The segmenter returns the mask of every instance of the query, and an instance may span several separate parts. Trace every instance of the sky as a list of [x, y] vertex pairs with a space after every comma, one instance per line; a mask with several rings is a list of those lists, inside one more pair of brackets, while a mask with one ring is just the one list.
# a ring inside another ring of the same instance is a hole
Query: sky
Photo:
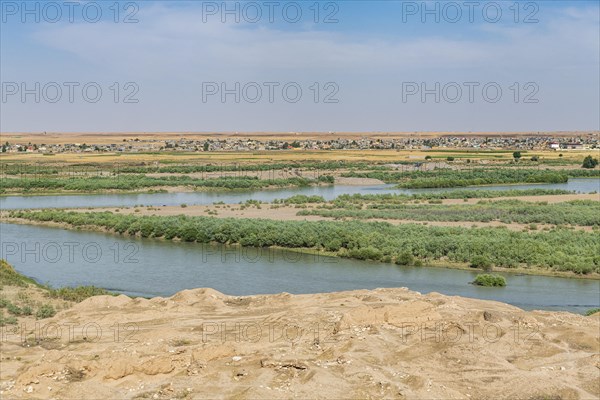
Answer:
[[600, 2], [596, 1], [255, 1], [80, 1], [0, 1], [0, 132], [230, 132], [269, 131], [292, 132], [533, 131], [600, 130]]

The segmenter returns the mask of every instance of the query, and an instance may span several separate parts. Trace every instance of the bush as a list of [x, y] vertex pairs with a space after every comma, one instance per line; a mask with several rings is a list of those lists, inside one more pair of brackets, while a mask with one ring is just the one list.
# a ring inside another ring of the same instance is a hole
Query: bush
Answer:
[[0, 327], [2, 327], [6, 325], [16, 325], [17, 323], [18, 322], [16, 317], [12, 316], [5, 317], [2, 312], [2, 314], [0, 314]]
[[333, 176], [329, 175], [321, 175], [323, 176], [319, 176], [318, 181], [320, 182], [333, 184], [335, 180], [335, 179]]
[[22, 312], [21, 308], [9, 302], [6, 307], [8, 312], [13, 315], [18, 316], [22, 314]]
[[485, 271], [489, 271], [493, 268], [491, 262], [488, 257], [481, 255], [475, 255], [477, 256], [473, 256], [471, 262], [470, 267], [473, 268], [479, 268]]
[[36, 313], [36, 318], [39, 319], [51, 318], [52, 317], [56, 314], [56, 312], [53, 306], [48, 304], [45, 304], [40, 307]]
[[395, 263], [398, 265], [410, 265], [414, 263], [414, 257], [412, 253], [407, 251], [404, 251], [396, 256]]
[[64, 300], [76, 302], [80, 302], [90, 297], [100, 295], [108, 295], [112, 294], [112, 293], [104, 289], [93, 286], [81, 286], [73, 288], [67, 287], [56, 289], [50, 289], [50, 296], [54, 298], [59, 298]]
[[349, 257], [354, 258], [361, 260], [378, 260], [382, 258], [382, 253], [376, 248], [372, 246], [362, 248], [358, 249], [353, 249], [349, 251]]
[[491, 287], [502, 287], [506, 286], [506, 281], [503, 276], [487, 274], [482, 274], [477, 276], [473, 282], [473, 284], [480, 286]]
[[592, 169], [596, 167], [599, 164], [598, 159], [591, 158], [593, 157], [589, 155], [585, 157], [582, 166], [582, 168]]

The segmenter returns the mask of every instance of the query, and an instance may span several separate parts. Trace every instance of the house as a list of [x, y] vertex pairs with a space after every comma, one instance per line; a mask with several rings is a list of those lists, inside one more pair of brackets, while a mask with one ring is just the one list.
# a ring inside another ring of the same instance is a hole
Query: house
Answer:
[[564, 143], [560, 146], [564, 149], [577, 150], [583, 150], [584, 148], [583, 144], [581, 143], [577, 143], [573, 142], [571, 143]]
[[560, 144], [557, 142], [551, 142], [549, 145], [550, 149], [556, 150], [560, 149]]

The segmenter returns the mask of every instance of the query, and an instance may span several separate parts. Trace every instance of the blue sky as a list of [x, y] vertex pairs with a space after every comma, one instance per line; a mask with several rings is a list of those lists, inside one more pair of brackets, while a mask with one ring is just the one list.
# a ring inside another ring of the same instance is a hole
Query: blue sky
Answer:
[[[0, 43], [2, 93], [0, 131], [467, 131], [547, 131], [600, 129], [600, 7], [598, 1], [484, 1], [472, 3], [472, 17], [465, 2], [339, 1], [277, 2], [272, 22], [268, 21], [269, 2], [227, 2], [227, 8], [240, 8], [239, 24], [230, 13], [222, 23], [222, 2], [120, 2], [116, 24], [114, 2], [80, 2], [70, 22], [64, 2], [26, 2], [35, 13], [23, 15], [22, 2], [3, 1]], [[103, 90], [96, 103], [85, 100], [82, 91], [84, 84]], [[233, 91], [239, 82], [239, 103], [233, 93], [221, 98], [222, 85]], [[73, 102], [69, 102], [67, 82], [74, 82]], [[96, 7], [103, 13], [97, 22], [91, 23]], [[263, 13], [257, 22], [252, 21], [256, 9]], [[123, 22], [131, 13], [138, 23]], [[423, 14], [424, 10], [439, 10], [437, 23], [435, 13]], [[56, 100], [55, 86], [61, 87], [62, 95]], [[261, 100], [256, 100], [256, 86], [262, 90]], [[293, 23], [298, 7], [303, 14]], [[217, 87], [219, 91], [209, 95], [207, 89]], [[33, 91], [22, 99], [22, 89]], [[56, 6], [63, 12], [60, 18], [55, 15]], [[124, 102], [128, 95], [138, 103]], [[293, 99], [298, 87], [303, 94]], [[84, 19], [83, 7], [90, 12]], [[268, 99], [271, 86], [273, 102]], [[34, 91], [41, 95], [38, 103]]]

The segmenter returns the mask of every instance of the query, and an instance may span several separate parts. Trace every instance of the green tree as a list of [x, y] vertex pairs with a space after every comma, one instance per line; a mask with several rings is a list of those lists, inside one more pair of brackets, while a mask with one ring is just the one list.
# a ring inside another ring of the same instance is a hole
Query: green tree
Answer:
[[591, 169], [594, 168], [598, 165], [598, 159], [594, 159], [591, 155], [589, 155], [585, 157], [583, 162], [582, 167], [583, 168]]
[[490, 271], [492, 268], [492, 264], [488, 257], [484, 255], [476, 255], [471, 258], [471, 262], [470, 267], [473, 268], [480, 268], [485, 271]]
[[517, 151], [513, 152], [513, 157], [517, 162], [522, 156], [521, 152]]

